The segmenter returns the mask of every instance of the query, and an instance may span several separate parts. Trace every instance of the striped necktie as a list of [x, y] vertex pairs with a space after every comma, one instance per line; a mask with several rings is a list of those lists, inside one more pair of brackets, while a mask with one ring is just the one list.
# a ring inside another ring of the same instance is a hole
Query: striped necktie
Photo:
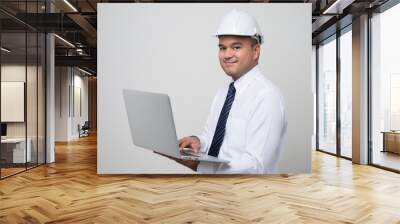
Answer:
[[218, 157], [219, 152], [221, 146], [224, 139], [225, 132], [227, 119], [229, 115], [230, 110], [235, 97], [235, 94], [236, 90], [234, 86], [234, 82], [232, 82], [229, 87], [229, 88], [223, 107], [221, 111], [213, 138], [212, 143], [209, 150], [208, 155], [216, 157]]

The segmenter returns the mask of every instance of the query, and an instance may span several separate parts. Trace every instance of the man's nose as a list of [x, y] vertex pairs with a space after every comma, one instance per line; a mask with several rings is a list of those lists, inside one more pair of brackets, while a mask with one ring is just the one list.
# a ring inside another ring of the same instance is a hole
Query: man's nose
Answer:
[[234, 51], [233, 50], [228, 48], [229, 49], [226, 49], [224, 56], [224, 58], [228, 59], [232, 57], [233, 57], [234, 53]]

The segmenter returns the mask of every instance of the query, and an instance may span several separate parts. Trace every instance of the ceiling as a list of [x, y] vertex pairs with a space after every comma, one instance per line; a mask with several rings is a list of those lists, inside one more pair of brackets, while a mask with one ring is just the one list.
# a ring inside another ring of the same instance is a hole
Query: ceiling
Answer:
[[[6, 38], [7, 43], [12, 47], [16, 49], [24, 50], [24, 48], [18, 48], [18, 46], [24, 46], [25, 40], [22, 36], [26, 28], [32, 31], [47, 32], [55, 32], [60, 38], [55, 38], [56, 50], [56, 65], [64, 65], [84, 67], [96, 73], [97, 41], [97, 3], [143, 3], [154, 2], [159, 3], [184, 2], [182, 1], [151, 0], [47, 0], [47, 7], [46, 0], [1, 0], [0, 5], [0, 23], [2, 32], [5, 33], [2, 38]], [[266, 2], [271, 3], [312, 3], [312, 25], [313, 43], [320, 41], [335, 32], [337, 21], [341, 19], [341, 26], [345, 26], [351, 23], [351, 17], [379, 6], [389, 0], [340, 0], [338, 5], [334, 2], [337, 0], [262, 0], [240, 1], [184, 1], [189, 2], [197, 3], [204, 2], [227, 2], [245, 3], [249, 2], [256, 3]], [[32, 52], [36, 45], [32, 44], [28, 44], [28, 52]], [[69, 44], [62, 40], [66, 40]]]

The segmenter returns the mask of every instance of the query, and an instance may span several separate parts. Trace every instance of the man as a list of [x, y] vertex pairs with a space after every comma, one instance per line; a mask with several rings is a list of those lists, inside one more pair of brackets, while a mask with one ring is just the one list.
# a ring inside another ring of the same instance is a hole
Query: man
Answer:
[[220, 89], [214, 98], [204, 131], [201, 135], [185, 137], [179, 140], [180, 149], [189, 148], [195, 152], [204, 152], [219, 158], [229, 160], [229, 164], [177, 160], [181, 163], [200, 173], [251, 173], [255, 174], [274, 173], [279, 156], [281, 146], [286, 129], [286, 123], [285, 110], [283, 98], [278, 88], [261, 74], [257, 65], [260, 54], [260, 46], [264, 41], [258, 25], [254, 18], [244, 12], [233, 10], [223, 18], [216, 35], [219, 39], [219, 58], [220, 64], [225, 73], [232, 78], [233, 82]]

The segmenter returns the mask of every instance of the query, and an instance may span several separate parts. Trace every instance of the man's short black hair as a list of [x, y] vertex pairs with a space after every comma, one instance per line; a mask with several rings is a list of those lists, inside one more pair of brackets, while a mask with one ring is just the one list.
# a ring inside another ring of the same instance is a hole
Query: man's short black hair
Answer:
[[251, 37], [253, 41], [252, 42], [252, 46], [256, 45], [257, 44], [261, 44], [263, 42], [262, 39], [263, 37], [260, 35], [256, 34], [255, 36]]
[[260, 43], [259, 40], [255, 39], [256, 38], [251, 37], [251, 46], [254, 46]]

